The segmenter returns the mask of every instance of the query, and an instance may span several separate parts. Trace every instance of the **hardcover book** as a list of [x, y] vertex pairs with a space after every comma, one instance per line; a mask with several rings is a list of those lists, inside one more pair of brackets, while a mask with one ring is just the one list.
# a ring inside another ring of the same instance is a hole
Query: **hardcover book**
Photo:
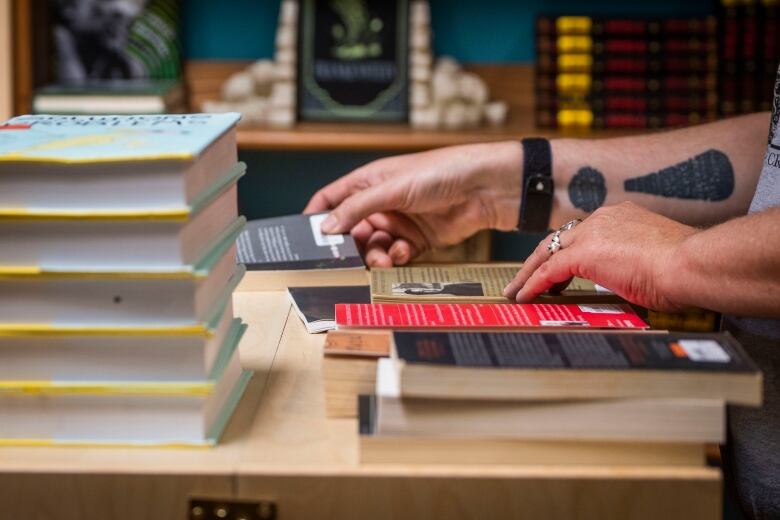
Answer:
[[30, 115], [13, 118], [0, 126], [0, 212], [24, 217], [31, 213], [47, 214], [71, 212], [78, 215], [98, 213], [116, 215], [161, 213], [181, 218], [188, 214], [188, 210], [236, 180], [244, 170], [236, 167], [237, 152], [234, 128], [240, 117], [238, 113], [222, 114], [154, 115], [138, 116], [70, 116]]

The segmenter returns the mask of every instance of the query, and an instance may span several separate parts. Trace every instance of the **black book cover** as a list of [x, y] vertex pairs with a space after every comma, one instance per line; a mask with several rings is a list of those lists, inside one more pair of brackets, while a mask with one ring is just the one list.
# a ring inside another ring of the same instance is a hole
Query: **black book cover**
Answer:
[[408, 363], [506, 369], [675, 370], [744, 373], [753, 373], [759, 371], [734, 338], [727, 334], [698, 334], [694, 333], [650, 334], [547, 333], [416, 333], [396, 332], [393, 337], [398, 358]]
[[324, 321], [335, 321], [335, 305], [339, 303], [360, 304], [366, 304], [371, 303], [370, 286], [337, 286], [315, 287], [289, 287], [288, 290], [297, 308], [307, 323], [314, 323]]
[[320, 231], [320, 225], [326, 214], [322, 213], [310, 215], [295, 215], [250, 221], [237, 240], [237, 261], [246, 264], [247, 270], [301, 270], [354, 268], [365, 267], [352, 235], [323, 235]]

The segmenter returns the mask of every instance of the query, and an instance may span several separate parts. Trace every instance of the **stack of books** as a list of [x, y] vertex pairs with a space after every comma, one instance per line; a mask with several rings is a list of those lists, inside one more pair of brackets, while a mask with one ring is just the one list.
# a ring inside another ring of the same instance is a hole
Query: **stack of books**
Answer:
[[0, 127], [0, 444], [209, 445], [217, 442], [252, 374], [241, 367], [237, 346], [246, 326], [233, 316], [231, 294], [245, 272], [236, 262], [236, 240], [245, 224], [237, 212], [236, 184], [246, 168], [237, 161], [235, 134], [236, 114], [163, 116], [21, 116]]
[[715, 17], [659, 20], [594, 18], [583, 16], [542, 17], [536, 21], [536, 118], [538, 127], [554, 128], [661, 128], [697, 123], [714, 119], [717, 113], [717, 22]]
[[657, 465], [702, 466], [705, 462], [705, 444], [725, 441], [725, 403], [753, 406], [761, 405], [762, 376], [733, 338], [724, 334], [615, 333], [595, 332], [393, 332], [391, 357], [378, 361], [375, 393], [359, 397], [361, 462], [374, 463]]
[[[592, 328], [619, 326], [633, 328], [647, 326], [615, 294], [588, 281], [576, 278], [559, 293], [541, 295], [535, 302], [539, 305], [518, 306], [502, 295], [503, 288], [512, 280], [522, 264], [516, 263], [469, 263], [465, 264], [436, 264], [370, 269], [370, 300], [373, 304], [338, 297], [339, 291], [327, 291], [334, 296], [320, 301], [322, 309], [328, 304], [331, 309], [329, 319], [338, 330], [329, 333], [325, 343], [322, 369], [326, 410], [328, 417], [357, 417], [357, 395], [368, 392], [375, 387], [377, 360], [390, 354], [390, 330], [409, 327], [482, 329], [502, 327], [512, 330], [537, 330], [541, 327], [583, 327], [580, 303], [590, 310], [599, 309], [603, 314], [589, 314]], [[428, 316], [435, 318], [427, 324], [423, 319]], [[618, 314], [626, 321], [614, 320]], [[403, 323], [405, 318], [414, 318], [411, 322]], [[446, 317], [452, 318], [446, 323], [442, 320]], [[490, 325], [484, 315], [494, 322]], [[464, 322], [461, 317], [471, 317]]]
[[737, 114], [771, 110], [774, 91], [780, 57], [780, 41], [778, 37], [778, 23], [780, 23], [780, 3], [776, 0], [721, 0], [718, 7], [719, 30], [719, 78], [718, 87], [720, 115], [729, 116]]

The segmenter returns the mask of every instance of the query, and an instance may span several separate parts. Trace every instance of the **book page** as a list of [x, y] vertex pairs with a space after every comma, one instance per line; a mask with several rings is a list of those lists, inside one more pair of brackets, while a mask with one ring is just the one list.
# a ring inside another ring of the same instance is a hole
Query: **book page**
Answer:
[[[504, 302], [508, 301], [503, 295], [503, 290], [515, 276], [521, 267], [522, 263], [491, 263], [487, 264], [452, 264], [387, 268], [375, 268], [371, 270], [371, 286], [372, 298], [376, 301], [489, 301]], [[575, 292], [596, 293], [595, 285], [591, 281], [575, 278], [563, 293]]]
[[415, 299], [450, 300], [487, 298], [492, 299], [504, 299], [502, 291], [517, 273], [522, 264], [456, 264], [448, 265], [400, 267], [380, 269], [376, 268], [371, 270], [372, 297], [385, 300], [411, 300]]

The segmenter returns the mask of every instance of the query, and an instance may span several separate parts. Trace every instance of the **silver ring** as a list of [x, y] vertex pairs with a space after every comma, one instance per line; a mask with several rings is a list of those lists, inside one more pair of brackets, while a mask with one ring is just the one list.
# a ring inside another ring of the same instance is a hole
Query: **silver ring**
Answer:
[[577, 226], [578, 224], [582, 222], [582, 219], [575, 219], [566, 223], [562, 226], [559, 229], [560, 232], [570, 230]]
[[547, 247], [549, 254], [552, 255], [557, 252], [561, 248], [560, 237], [561, 230], [559, 229], [553, 233], [551, 240]]
[[572, 229], [583, 221], [580, 219], [574, 219], [561, 226], [558, 230], [553, 233], [551, 240], [547, 247], [549, 254], [552, 255], [559, 251], [562, 247], [560, 240], [560, 236], [563, 231], [567, 231]]

